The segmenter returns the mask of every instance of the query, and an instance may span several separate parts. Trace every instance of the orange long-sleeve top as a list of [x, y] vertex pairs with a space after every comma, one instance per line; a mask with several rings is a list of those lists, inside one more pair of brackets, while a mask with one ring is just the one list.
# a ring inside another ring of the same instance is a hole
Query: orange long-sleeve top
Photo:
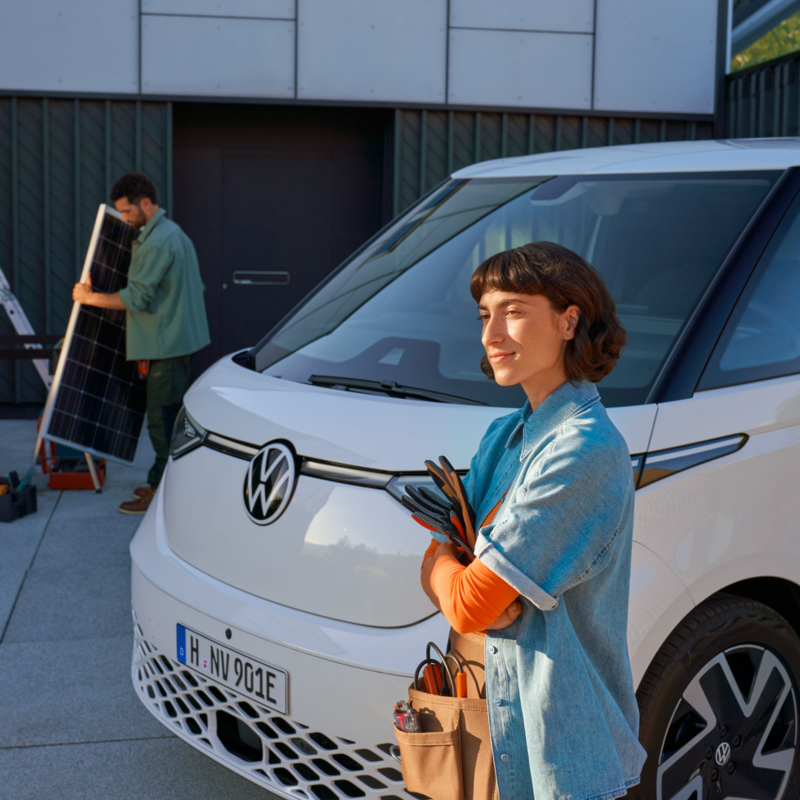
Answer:
[[[430, 583], [440, 602], [442, 613], [457, 633], [469, 633], [482, 632], [501, 615], [520, 593], [476, 558], [466, 568], [453, 556], [442, 556], [437, 561], [431, 574]], [[425, 553], [423, 561], [434, 554], [440, 543], [434, 538]], [[483, 524], [489, 524], [499, 508], [499, 504], [487, 517]]]

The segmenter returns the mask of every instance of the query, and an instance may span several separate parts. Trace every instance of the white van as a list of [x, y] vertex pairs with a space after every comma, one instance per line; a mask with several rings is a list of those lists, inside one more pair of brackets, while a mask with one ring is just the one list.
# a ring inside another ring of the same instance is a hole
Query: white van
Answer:
[[[404, 694], [429, 639], [445, 644], [448, 626], [419, 589], [420, 560], [430, 539], [399, 502], [405, 483], [425, 481], [423, 461], [444, 454], [464, 470], [491, 420], [522, 404], [522, 390], [498, 387], [481, 373], [480, 323], [469, 289], [470, 274], [488, 255], [532, 241], [553, 240], [581, 254], [603, 274], [628, 334], [628, 345], [615, 371], [599, 385], [602, 400], [629, 445], [637, 489], [628, 641], [642, 714], [641, 739], [650, 754], [636, 796], [670, 800], [798, 797], [800, 777], [797, 749], [800, 666], [800, 245], [800, 139], [665, 143], [560, 152], [481, 164], [459, 171], [372, 239], [251, 350], [220, 359], [187, 392], [163, 482], [131, 545], [135, 644], [131, 678], [142, 703], [170, 730], [207, 755], [282, 797], [321, 800], [408, 798], [392, 745], [392, 706]], [[313, 232], [298, 247], [315, 247]]]

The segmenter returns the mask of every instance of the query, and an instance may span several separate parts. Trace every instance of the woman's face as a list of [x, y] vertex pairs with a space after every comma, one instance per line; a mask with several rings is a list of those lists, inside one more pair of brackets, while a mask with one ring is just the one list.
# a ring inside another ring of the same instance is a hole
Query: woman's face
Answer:
[[570, 305], [562, 312], [555, 311], [547, 298], [542, 295], [531, 295], [500, 291], [489, 291], [482, 296], [479, 305], [479, 314], [483, 322], [482, 341], [497, 383], [503, 386], [521, 385], [529, 395], [538, 390], [552, 391], [565, 381], [564, 356], [566, 342], [573, 338], [580, 313], [578, 306]]

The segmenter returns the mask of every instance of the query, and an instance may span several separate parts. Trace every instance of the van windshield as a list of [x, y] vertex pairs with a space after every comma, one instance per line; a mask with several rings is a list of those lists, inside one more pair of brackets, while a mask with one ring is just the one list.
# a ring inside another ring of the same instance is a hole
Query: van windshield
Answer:
[[554, 241], [580, 254], [603, 275], [629, 338], [616, 369], [597, 386], [607, 407], [642, 404], [680, 329], [737, 238], [774, 183], [778, 173], [741, 172], [716, 174], [668, 174], [627, 176], [572, 176], [503, 180], [453, 180], [441, 186], [387, 228], [345, 264], [253, 350], [256, 369], [274, 377], [354, 391], [378, 392], [433, 400], [517, 407], [525, 400], [521, 388], [501, 388], [481, 373], [481, 324], [469, 288], [471, 274], [486, 257], [539, 239]]

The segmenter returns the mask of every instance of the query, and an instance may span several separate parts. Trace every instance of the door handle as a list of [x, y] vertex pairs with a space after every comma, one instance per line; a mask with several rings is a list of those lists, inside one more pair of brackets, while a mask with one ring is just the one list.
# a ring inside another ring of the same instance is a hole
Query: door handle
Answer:
[[285, 271], [233, 271], [233, 283], [240, 285], [286, 285], [290, 283], [290, 273]]

